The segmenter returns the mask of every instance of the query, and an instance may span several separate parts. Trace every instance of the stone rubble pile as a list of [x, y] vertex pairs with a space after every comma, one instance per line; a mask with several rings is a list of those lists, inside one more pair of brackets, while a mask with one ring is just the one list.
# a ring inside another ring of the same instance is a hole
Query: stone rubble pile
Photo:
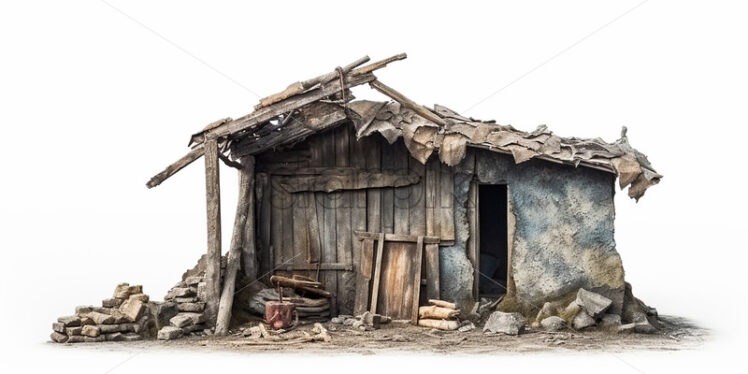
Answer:
[[205, 291], [204, 272], [186, 276], [173, 287], [168, 292], [164, 298], [165, 302], [158, 304], [156, 314], [159, 322], [157, 338], [161, 340], [169, 340], [190, 335], [195, 336], [210, 335], [213, 331], [207, 323], [207, 317], [205, 311]]
[[647, 306], [631, 294], [631, 290], [627, 283], [624, 307], [621, 315], [608, 312], [612, 304], [612, 300], [602, 295], [583, 289], [579, 289], [574, 300], [565, 305], [561, 302], [546, 302], [538, 313], [532, 325], [533, 328], [541, 328], [548, 331], [558, 331], [569, 327], [575, 330], [582, 330], [595, 327], [606, 330], [621, 333], [631, 332], [644, 333], [655, 333], [659, 327], [656, 310]]
[[142, 286], [138, 285], [131, 286], [127, 283], [121, 283], [116, 287], [112, 298], [102, 300], [101, 306], [76, 306], [74, 315], [61, 317], [53, 325], [53, 332], [50, 337], [54, 342], [61, 343], [96, 342], [111, 341], [130, 341], [139, 340], [151, 335], [154, 324], [149, 311], [149, 296], [143, 293]]

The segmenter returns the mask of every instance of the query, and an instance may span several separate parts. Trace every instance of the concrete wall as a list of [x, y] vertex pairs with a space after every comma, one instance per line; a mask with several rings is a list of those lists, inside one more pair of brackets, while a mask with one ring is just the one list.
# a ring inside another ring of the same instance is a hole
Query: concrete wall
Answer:
[[620, 257], [616, 251], [614, 237], [614, 174], [587, 168], [576, 168], [534, 159], [516, 166], [510, 156], [484, 150], [470, 149], [464, 161], [455, 168], [455, 219], [457, 239], [454, 246], [441, 248], [441, 271], [442, 297], [466, 307], [472, 302], [473, 267], [468, 259], [466, 250], [470, 232], [467, 219], [468, 196], [472, 178], [480, 183], [509, 185], [510, 200], [516, 220], [511, 268], [515, 289], [513, 300], [523, 310], [535, 310], [545, 302], [562, 297], [581, 288], [601, 293], [614, 300], [614, 312], [619, 312], [623, 302], [624, 284], [624, 273]]

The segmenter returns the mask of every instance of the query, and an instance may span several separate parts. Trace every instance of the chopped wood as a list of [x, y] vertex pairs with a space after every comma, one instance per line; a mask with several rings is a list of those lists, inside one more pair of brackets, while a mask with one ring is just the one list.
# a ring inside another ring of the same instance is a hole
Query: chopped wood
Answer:
[[368, 83], [373, 88], [396, 101], [407, 108], [412, 110], [422, 117], [432, 122], [447, 127], [447, 122], [430, 110], [423, 106], [416, 103], [399, 92], [377, 80], [375, 80]]
[[423, 318], [428, 319], [428, 318], [439, 319], [448, 319], [453, 318], [459, 315], [461, 313], [457, 310], [432, 305], [430, 306], [420, 306], [418, 312], [419, 318]]
[[[258, 105], [255, 106], [255, 110], [263, 108], [276, 103], [293, 96], [300, 94], [309, 89], [319, 84], [324, 84], [333, 80], [339, 77], [337, 69], [335, 71], [325, 74], [316, 77], [308, 80], [293, 83], [286, 88], [285, 90], [261, 99]], [[369, 61], [371, 59], [367, 56], [365, 56], [341, 68], [343, 73], [346, 74], [354, 68], [359, 66]]]
[[446, 320], [424, 319], [419, 319], [418, 326], [433, 328], [449, 331], [453, 330], [457, 330], [459, 327], [459, 322], [455, 320]]
[[457, 309], [456, 304], [449, 302], [441, 300], [435, 299], [429, 299], [428, 302], [433, 305], [440, 307], [456, 310]]
[[157, 186], [170, 177], [185, 167], [199, 158], [204, 155], [203, 145], [199, 145], [193, 149], [183, 157], [166, 167], [166, 169], [152, 177], [146, 184], [149, 189]]

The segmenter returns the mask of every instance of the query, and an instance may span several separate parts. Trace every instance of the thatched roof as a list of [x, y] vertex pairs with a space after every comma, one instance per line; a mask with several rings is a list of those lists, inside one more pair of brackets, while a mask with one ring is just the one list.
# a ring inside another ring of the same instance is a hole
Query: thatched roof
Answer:
[[[443, 106], [437, 105], [430, 109], [417, 104], [398, 92], [378, 81], [372, 72], [394, 61], [406, 58], [403, 54], [358, 68], [362, 64], [368, 61], [368, 56], [333, 72], [306, 81], [293, 83], [286, 90], [261, 100], [253, 113], [235, 120], [228, 118], [216, 121], [192, 136], [190, 143], [199, 147], [207, 136], [218, 138], [224, 153], [235, 159], [294, 144], [313, 134], [327, 130], [345, 122], [354, 124], [358, 139], [378, 133], [392, 143], [401, 137], [412, 156], [424, 164], [435, 151], [443, 163], [452, 166], [458, 164], [464, 157], [469, 146], [512, 155], [517, 164], [536, 158], [557, 163], [598, 169], [617, 174], [621, 188], [629, 187], [628, 195], [638, 200], [650, 186], [657, 184], [662, 176], [653, 169], [646, 156], [629, 145], [624, 127], [620, 139], [613, 143], [608, 143], [599, 138], [589, 139], [559, 137], [542, 125], [530, 133], [489, 121], [482, 121], [463, 116]], [[353, 101], [349, 88], [365, 83], [395, 100], [386, 102]], [[175, 171], [173, 165], [150, 181], [149, 187], [155, 186], [186, 165], [179, 164]], [[199, 152], [193, 150], [192, 155], [199, 157]]]

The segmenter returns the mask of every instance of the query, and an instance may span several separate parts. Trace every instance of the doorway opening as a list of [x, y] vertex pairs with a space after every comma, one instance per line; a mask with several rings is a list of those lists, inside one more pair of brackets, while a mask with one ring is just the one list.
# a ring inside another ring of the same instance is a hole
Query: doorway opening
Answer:
[[478, 292], [480, 297], [496, 298], [506, 293], [509, 258], [508, 259], [507, 185], [489, 185], [479, 185], [478, 195], [479, 237], [479, 271]]

